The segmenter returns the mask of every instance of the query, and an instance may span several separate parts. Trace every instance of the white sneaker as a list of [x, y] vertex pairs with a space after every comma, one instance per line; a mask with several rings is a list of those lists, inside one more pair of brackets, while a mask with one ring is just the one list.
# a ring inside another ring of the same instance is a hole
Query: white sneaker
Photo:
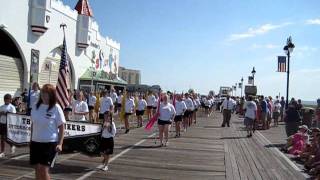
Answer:
[[12, 146], [11, 149], [11, 154], [15, 154], [16, 147], [14, 146]]
[[106, 165], [101, 169], [104, 171], [108, 171], [108, 166]]
[[4, 153], [0, 153], [0, 158], [6, 157], [5, 156], [5, 154]]

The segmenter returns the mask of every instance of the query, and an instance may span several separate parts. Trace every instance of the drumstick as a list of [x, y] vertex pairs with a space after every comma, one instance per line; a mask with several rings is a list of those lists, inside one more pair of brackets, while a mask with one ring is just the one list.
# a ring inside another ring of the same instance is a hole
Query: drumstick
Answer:
[[56, 153], [53, 160], [52, 159], [51, 166], [49, 167], [53, 168], [55, 164], [55, 162], [58, 156], [58, 152], [56, 152]]

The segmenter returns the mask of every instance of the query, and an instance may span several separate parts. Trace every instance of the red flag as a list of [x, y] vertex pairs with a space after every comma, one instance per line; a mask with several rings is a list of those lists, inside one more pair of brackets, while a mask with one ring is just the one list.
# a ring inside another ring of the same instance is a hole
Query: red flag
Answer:
[[158, 103], [157, 110], [156, 114], [152, 117], [146, 125], [145, 130], [149, 131], [153, 129], [152, 128], [155, 123], [155, 121], [156, 123], [160, 115], [159, 110], [160, 112], [160, 109], [161, 95], [159, 92], [159, 98]]

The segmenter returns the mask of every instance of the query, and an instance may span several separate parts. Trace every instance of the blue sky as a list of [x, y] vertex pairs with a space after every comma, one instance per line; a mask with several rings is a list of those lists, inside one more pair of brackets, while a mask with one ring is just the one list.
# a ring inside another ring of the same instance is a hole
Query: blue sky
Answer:
[[[255, 83], [259, 86], [257, 91], [261, 94], [274, 96], [278, 94], [285, 95], [286, 85], [286, 73], [277, 73], [277, 55], [284, 55], [283, 50], [287, 38], [290, 34], [296, 46], [291, 59], [291, 71], [290, 96], [308, 100], [314, 100], [319, 97], [320, 63], [318, 55], [320, 51], [320, 1], [316, 0], [303, 1], [299, 0], [266, 1], [258, 0], [160, 0], [90, 0], [90, 4], [96, 20], [100, 26], [100, 30], [104, 36], [109, 36], [121, 43], [120, 60], [121, 66], [141, 70], [142, 76], [142, 83], [149, 84], [159, 84], [166, 90], [186, 91], [190, 87], [205, 95], [210, 90], [218, 91], [220, 86], [230, 86], [239, 82], [242, 76], [246, 80], [254, 65], [256, 69]], [[63, 0], [73, 8], [77, 0]], [[236, 93], [240, 95], [240, 89]]]

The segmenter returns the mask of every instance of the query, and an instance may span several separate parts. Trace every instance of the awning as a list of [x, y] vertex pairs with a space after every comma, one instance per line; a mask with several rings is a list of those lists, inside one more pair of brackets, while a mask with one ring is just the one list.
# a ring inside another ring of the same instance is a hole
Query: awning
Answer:
[[91, 81], [92, 79], [92, 75], [94, 72], [95, 76], [93, 76], [93, 81], [98, 82], [102, 82], [110, 84], [112, 84], [127, 85], [128, 83], [124, 80], [114, 74], [109, 74], [101, 70], [96, 71], [92, 71], [91, 67], [90, 69], [89, 67], [84, 74], [80, 77], [80, 81]]

